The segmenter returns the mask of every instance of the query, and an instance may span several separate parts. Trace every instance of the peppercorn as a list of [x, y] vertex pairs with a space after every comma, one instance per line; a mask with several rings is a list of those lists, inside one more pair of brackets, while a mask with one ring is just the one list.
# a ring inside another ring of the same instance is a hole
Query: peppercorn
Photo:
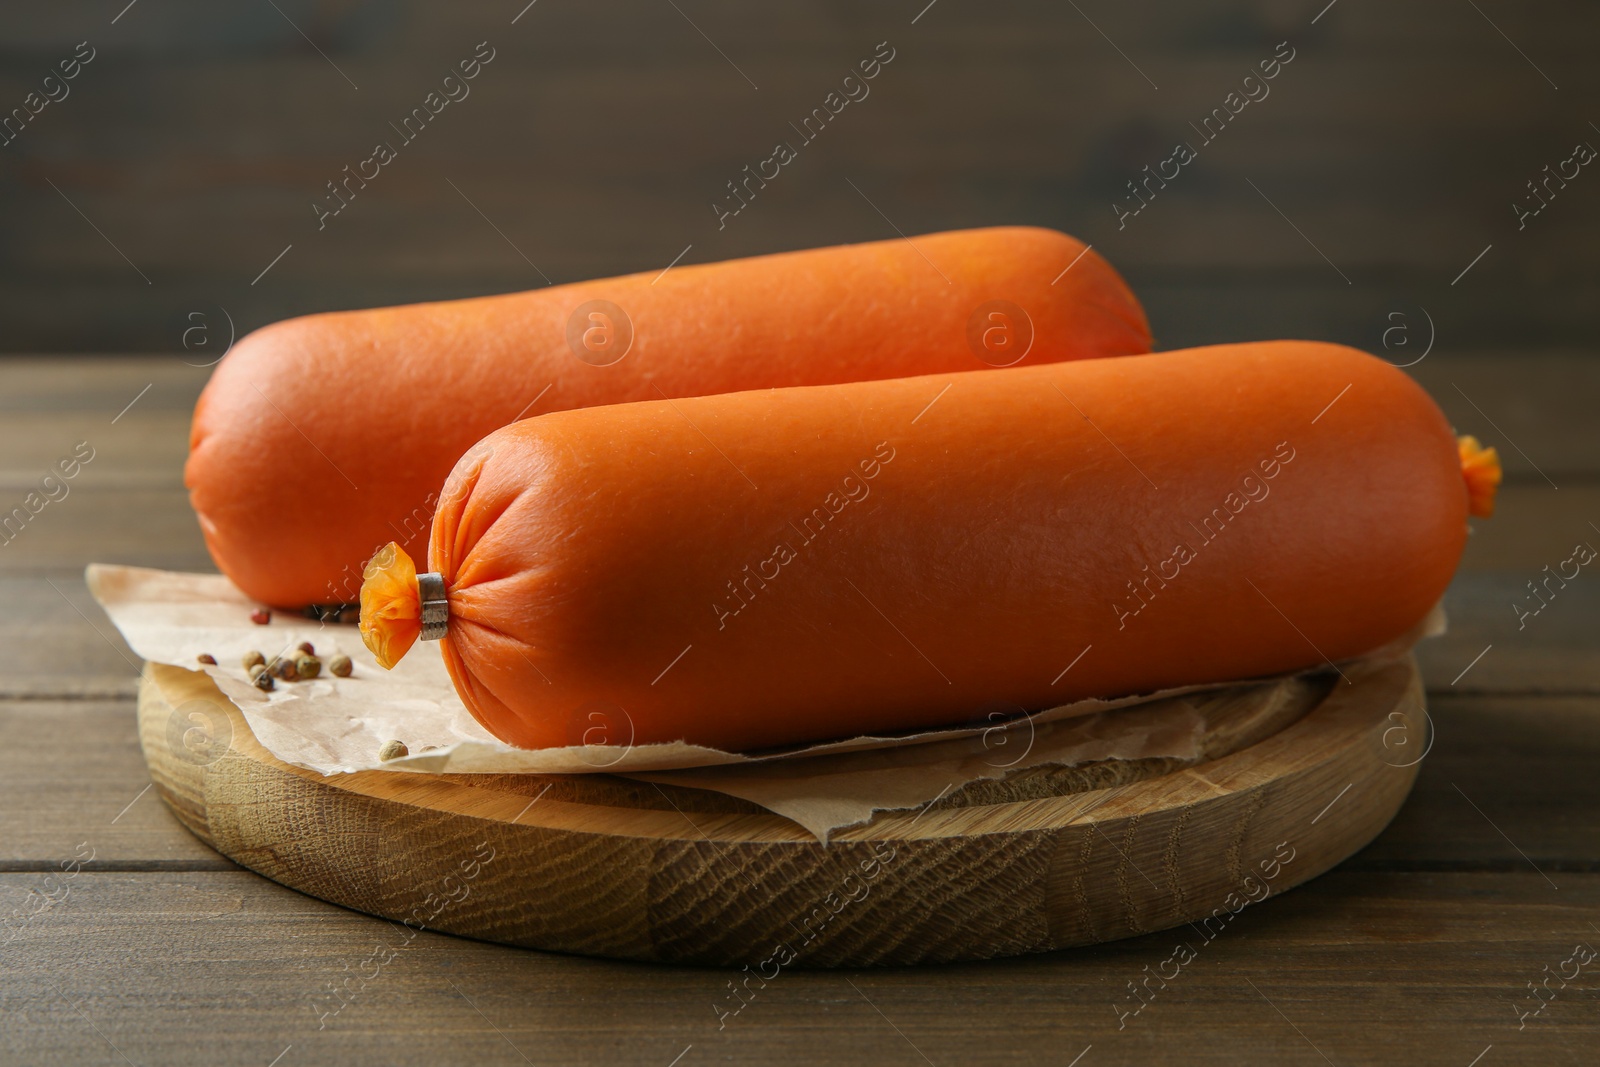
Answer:
[[309, 641], [303, 641], [297, 647], [298, 651], [310, 656], [315, 656], [315, 650], [313, 644]]
[[253, 673], [253, 682], [257, 688], [266, 691], [272, 691], [275, 687], [275, 683], [271, 674], [263, 667]]
[[332, 674], [341, 677], [349, 677], [352, 672], [353, 665], [349, 656], [340, 654], [335, 656], [330, 660], [329, 667]]
[[386, 762], [409, 755], [407, 746], [399, 740], [388, 740], [381, 748], [378, 755], [380, 760]]
[[242, 658], [243, 665], [247, 671], [255, 666], [265, 664], [265, 656], [259, 651], [252, 650], [246, 653]]
[[211, 654], [203, 653], [197, 656], [198, 662], [204, 665], [216, 665], [217, 661]]
[[311, 679], [317, 677], [321, 668], [321, 662], [319, 658], [310, 654], [302, 654], [294, 659], [294, 666], [299, 678], [304, 679]]
[[263, 608], [259, 608], [251, 612], [250, 620], [257, 625], [265, 625], [269, 623], [271, 619], [271, 614], [269, 610]]
[[271, 673], [281, 680], [291, 682], [299, 679], [294, 660], [280, 656], [274, 660], [270, 666]]

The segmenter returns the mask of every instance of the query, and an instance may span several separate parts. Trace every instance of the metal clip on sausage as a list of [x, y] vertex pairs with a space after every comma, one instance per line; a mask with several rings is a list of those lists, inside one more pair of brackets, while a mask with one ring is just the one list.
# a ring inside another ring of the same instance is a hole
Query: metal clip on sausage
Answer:
[[426, 641], [440, 640], [447, 635], [449, 610], [446, 587], [441, 572], [417, 573], [421, 623], [420, 639]]

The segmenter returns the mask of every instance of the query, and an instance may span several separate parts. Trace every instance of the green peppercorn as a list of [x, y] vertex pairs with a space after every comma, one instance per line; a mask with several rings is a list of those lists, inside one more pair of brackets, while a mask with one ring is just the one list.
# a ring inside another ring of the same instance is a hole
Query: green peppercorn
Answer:
[[341, 654], [333, 657], [328, 665], [332, 674], [341, 677], [348, 677], [352, 674], [353, 665], [349, 656]]
[[384, 743], [379, 752], [379, 759], [385, 762], [404, 757], [409, 754], [407, 746], [401, 741], [393, 739]]
[[319, 658], [310, 654], [302, 654], [295, 659], [294, 664], [298, 677], [303, 680], [307, 680], [317, 677], [321, 669], [321, 662]]

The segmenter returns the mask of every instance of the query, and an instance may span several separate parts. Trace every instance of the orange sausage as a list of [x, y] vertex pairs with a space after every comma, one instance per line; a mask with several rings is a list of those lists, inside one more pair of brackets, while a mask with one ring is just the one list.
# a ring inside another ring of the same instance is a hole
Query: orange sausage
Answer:
[[752, 258], [472, 300], [310, 316], [279, 323], [249, 335], [220, 363], [196, 410], [185, 478], [211, 554], [221, 570], [252, 598], [284, 606], [355, 601], [364, 563], [381, 544], [395, 539], [421, 554], [438, 488], [457, 459], [483, 435], [522, 416], [602, 404], [958, 371], [1019, 360], [1027, 364], [1148, 352], [1151, 337], [1140, 305], [1109, 265], [1075, 239], [1041, 228], [995, 228]]
[[[1037, 367], [623, 405], [547, 415], [491, 433], [454, 470], [434, 522], [429, 560], [448, 586], [447, 665], [468, 708], [497, 737], [527, 748], [577, 743], [594, 723], [611, 723], [610, 743], [681, 740], [734, 750], [965, 722], [1001, 701], [1021, 709], [1283, 672], [1358, 655], [1398, 637], [1423, 618], [1448, 584], [1467, 538], [1469, 457], [1432, 401], [1404, 372], [1351, 348], [1307, 342], [1263, 342]], [[383, 661], [401, 656], [417, 632], [416, 580], [375, 567], [363, 597], [363, 632]], [[1477, 470], [1475, 496], [1490, 507], [1493, 488]], [[1478, 468], [1494, 462], [1492, 449], [1469, 461]]]

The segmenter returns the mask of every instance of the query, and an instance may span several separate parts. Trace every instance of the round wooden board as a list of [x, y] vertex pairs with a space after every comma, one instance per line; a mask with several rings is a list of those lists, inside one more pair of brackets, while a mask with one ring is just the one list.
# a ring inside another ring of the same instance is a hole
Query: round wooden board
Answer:
[[1206, 759], [1186, 767], [1173, 760], [1113, 761], [1069, 769], [1041, 769], [961, 789], [919, 812], [881, 813], [868, 824], [837, 833], [826, 847], [789, 820], [728, 796], [607, 776], [443, 775], [372, 771], [328, 778], [275, 760], [252, 735], [242, 716], [202, 672], [148, 665], [139, 700], [140, 736], [154, 783], [187, 827], [224, 855], [286, 886], [347, 907], [426, 928], [520, 946], [634, 960], [775, 968], [919, 963], [990, 958], [1100, 942], [1194, 922], [1199, 935], [1213, 938], [1237, 910], [1324, 872], [1368, 843], [1394, 816], [1411, 788], [1428, 734], [1419, 674], [1412, 659], [1352, 666], [1329, 686], [1303, 680], [1203, 694]]

